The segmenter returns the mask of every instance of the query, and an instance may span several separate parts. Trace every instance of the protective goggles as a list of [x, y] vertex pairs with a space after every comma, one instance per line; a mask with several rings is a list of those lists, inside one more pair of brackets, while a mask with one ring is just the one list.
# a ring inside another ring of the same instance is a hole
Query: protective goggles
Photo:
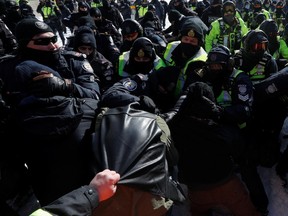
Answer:
[[225, 6], [227, 7], [223, 8], [223, 13], [225, 14], [229, 13], [234, 14], [236, 12], [234, 7], [232, 6]]
[[252, 46], [251, 51], [253, 52], [266, 51], [268, 46], [268, 43], [266, 42], [262, 42], [264, 43], [256, 43]]
[[53, 37], [42, 38], [32, 39], [33, 42], [34, 40], [34, 44], [37, 45], [47, 46], [48, 45], [51, 43], [55, 44], [56, 43], [58, 39], [57, 40], [57, 36], [53, 36]]
[[129, 40], [130, 38], [130, 40], [135, 38], [136, 36], [137, 38], [138, 32], [135, 32], [130, 34], [124, 35], [123, 36], [124, 41], [125, 40]]

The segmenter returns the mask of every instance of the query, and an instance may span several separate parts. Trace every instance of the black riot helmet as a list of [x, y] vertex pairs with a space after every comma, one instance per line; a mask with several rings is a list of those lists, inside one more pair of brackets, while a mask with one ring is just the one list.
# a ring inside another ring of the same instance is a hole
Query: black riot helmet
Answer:
[[268, 45], [269, 39], [268, 41], [268, 36], [262, 30], [258, 29], [254, 30], [250, 30], [243, 38], [243, 44], [244, 52], [252, 54], [250, 53], [252, 53], [256, 55], [258, 54], [260, 57], [266, 50], [267, 52]]

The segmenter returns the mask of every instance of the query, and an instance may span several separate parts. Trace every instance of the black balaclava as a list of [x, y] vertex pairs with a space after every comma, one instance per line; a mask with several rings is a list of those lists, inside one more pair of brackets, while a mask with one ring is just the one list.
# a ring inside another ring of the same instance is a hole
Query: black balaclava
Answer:
[[181, 47], [182, 51], [185, 56], [183, 57], [189, 58], [193, 57], [199, 50], [204, 41], [203, 31], [200, 26], [196, 23], [194, 19], [187, 19], [182, 25], [180, 32], [182, 37], [183, 36], [196, 37], [198, 40], [198, 45], [195, 45], [184, 43], [181, 42]]
[[[141, 38], [136, 39], [133, 44], [131, 50], [130, 49], [129, 63], [130, 71], [131, 69], [133, 70], [133, 74], [139, 73], [146, 74], [150, 72], [153, 69], [154, 61], [156, 57], [155, 51], [152, 43], [149, 39], [144, 37], [139, 37]], [[148, 62], [138, 62], [133, 58], [137, 56], [145, 56], [150, 58], [151, 60]]]
[[77, 31], [75, 35], [74, 42], [74, 50], [78, 52], [78, 47], [83, 46], [90, 46], [94, 48], [94, 51], [88, 56], [87, 57], [87, 58], [90, 62], [93, 58], [96, 51], [97, 46], [96, 45], [96, 41], [94, 33], [92, 29], [88, 27], [84, 26], [81, 26], [81, 27], [77, 29]]

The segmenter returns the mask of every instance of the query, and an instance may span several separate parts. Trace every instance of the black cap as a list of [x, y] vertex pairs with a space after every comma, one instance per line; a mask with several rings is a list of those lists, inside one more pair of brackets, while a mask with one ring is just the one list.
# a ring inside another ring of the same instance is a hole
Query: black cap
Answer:
[[35, 18], [24, 18], [24, 19], [17, 23], [15, 30], [15, 35], [19, 44], [19, 48], [26, 47], [26, 46], [33, 37], [39, 34], [50, 32], [54, 33], [51, 27], [45, 23]]
[[122, 35], [126, 35], [131, 34], [136, 32], [140, 34], [142, 36], [143, 33], [143, 29], [139, 22], [133, 19], [128, 18], [130, 19], [125, 19], [123, 23], [121, 25]]
[[137, 56], [142, 57], [149, 57], [154, 60], [156, 58], [153, 43], [148, 38], [144, 37], [140, 37], [135, 40], [131, 48], [130, 53], [130, 58], [133, 57]]
[[90, 46], [96, 49], [96, 40], [94, 34], [94, 32], [89, 27], [85, 26], [81, 26], [77, 31], [74, 38], [74, 49], [77, 50], [77, 48], [84, 45], [89, 46]]
[[203, 31], [199, 23], [197, 23], [195, 19], [186, 19], [182, 25], [181, 30], [180, 29], [181, 36], [185, 36], [194, 37], [198, 38], [199, 41], [202, 45], [204, 42], [204, 38]]
[[170, 22], [174, 21], [179, 20], [182, 15], [178, 10], [173, 9], [169, 12], [168, 17], [169, 22]]

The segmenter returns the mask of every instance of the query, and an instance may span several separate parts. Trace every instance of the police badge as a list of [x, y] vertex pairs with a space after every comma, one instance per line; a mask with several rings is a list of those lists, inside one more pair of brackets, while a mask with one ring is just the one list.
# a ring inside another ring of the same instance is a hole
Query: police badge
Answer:
[[188, 33], [189, 38], [190, 37], [194, 37], [195, 35], [195, 34], [194, 30], [190, 30]]
[[141, 49], [140, 49], [137, 54], [139, 58], [140, 56], [140, 58], [144, 57], [145, 54], [143, 50]]

